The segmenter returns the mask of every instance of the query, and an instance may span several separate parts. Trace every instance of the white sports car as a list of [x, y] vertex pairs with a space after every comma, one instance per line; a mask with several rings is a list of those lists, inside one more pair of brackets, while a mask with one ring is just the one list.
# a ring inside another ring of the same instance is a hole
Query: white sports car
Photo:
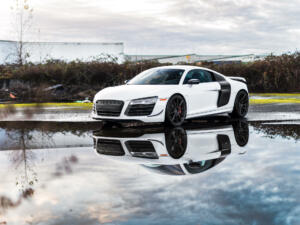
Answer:
[[174, 126], [179, 126], [187, 119], [224, 113], [229, 113], [234, 117], [245, 117], [248, 111], [249, 102], [247, 85], [245, 79], [240, 77], [227, 77], [215, 71], [201, 67], [176, 65], [178, 66], [168, 66], [158, 67], [146, 70], [136, 76], [124, 85], [106, 88], [98, 92], [94, 97], [93, 104], [92, 118], [109, 121], [134, 121], [134, 120], [146, 122], [166, 122]]

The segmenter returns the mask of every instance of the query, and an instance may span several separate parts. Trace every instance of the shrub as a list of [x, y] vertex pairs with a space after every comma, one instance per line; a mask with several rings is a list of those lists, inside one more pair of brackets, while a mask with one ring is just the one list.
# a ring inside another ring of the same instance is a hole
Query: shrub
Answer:
[[[20, 66], [14, 65], [0, 65], [0, 78], [12, 78], [27, 82], [34, 86], [42, 84], [52, 85], [57, 84], [89, 86], [98, 89], [108, 86], [121, 84], [126, 80], [130, 79], [137, 74], [146, 69], [167, 64], [162, 64], [156, 61], [145, 61], [136, 63], [126, 62], [118, 64], [114, 61], [106, 61], [94, 59], [89, 62], [83, 62], [78, 60], [70, 62], [66, 62], [57, 60], [50, 60], [43, 64], [33, 64], [31, 63]], [[297, 52], [293, 54], [284, 54], [280, 56], [270, 55], [263, 60], [247, 63], [238, 63], [218, 65], [208, 62], [202, 63], [204, 67], [207, 67], [229, 76], [241, 76], [247, 79], [249, 90], [252, 92], [300, 92], [300, 53]]]
[[271, 55], [267, 57], [263, 60], [256, 61], [249, 63], [232, 64], [216, 65], [209, 63], [203, 64], [208, 67], [226, 75], [231, 76], [241, 76], [247, 79], [249, 90], [252, 92], [300, 92], [300, 53], [297, 52], [293, 54], [285, 54], [278, 56]]

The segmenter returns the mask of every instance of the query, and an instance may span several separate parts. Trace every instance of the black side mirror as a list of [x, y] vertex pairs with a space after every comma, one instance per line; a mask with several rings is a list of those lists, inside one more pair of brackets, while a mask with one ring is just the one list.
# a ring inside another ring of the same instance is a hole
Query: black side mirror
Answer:
[[189, 81], [188, 79], [188, 84], [192, 85], [197, 84], [201, 83], [200, 82], [200, 80], [198, 79], [190, 79]]
[[126, 84], [131, 80], [126, 80], [125, 79], [124, 84]]

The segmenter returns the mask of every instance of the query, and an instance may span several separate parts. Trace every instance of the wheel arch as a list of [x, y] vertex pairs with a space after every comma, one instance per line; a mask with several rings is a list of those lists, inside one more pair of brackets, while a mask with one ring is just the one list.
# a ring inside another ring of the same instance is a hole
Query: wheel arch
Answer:
[[178, 95], [182, 96], [184, 98], [185, 102], [187, 102], [186, 99], [182, 93], [181, 93], [178, 92], [174, 93], [169, 97], [167, 103], [173, 96]]
[[241, 88], [241, 90], [240, 88], [238, 92], [243, 91], [245, 91], [248, 95], [249, 93], [249, 91], [247, 89], [243, 88]]
[[249, 93], [248, 90], [244, 89], [246, 88], [242, 88], [240, 89], [236, 92], [235, 99], [236, 97], [240, 92], [245, 91], [248, 95], [249, 97]]
[[186, 104], [186, 112], [187, 110], [186, 114], [188, 111], [188, 106], [187, 101], [185, 97], [182, 93], [176, 92], [177, 93], [172, 93], [168, 99], [165, 106], [164, 113], [164, 121], [166, 121], [166, 117], [167, 107], [168, 104], [170, 99], [174, 96], [176, 95], [180, 95], [184, 100]]
[[[167, 101], [167, 102], [165, 106], [165, 111], [166, 113], [166, 108], [169, 101], [172, 97], [176, 95], [180, 95], [184, 100], [186, 103], [187, 105], [187, 101], [183, 94], [179, 93], [176, 92], [176, 93], [171, 94]], [[187, 107], [188, 109], [188, 106]]]
[[237, 87], [239, 88], [235, 88], [235, 89], [232, 93], [232, 97], [234, 102], [238, 94], [242, 91], [245, 91], [249, 96], [249, 93], [247, 89], [243, 87]]
[[241, 88], [237, 90], [235, 95], [231, 96], [233, 97], [233, 103], [232, 108], [233, 110], [235, 106], [235, 102], [237, 97], [240, 92], [244, 91], [248, 94], [248, 98], [249, 98], [249, 94], [248, 90], [244, 88]]
[[249, 99], [249, 93], [247, 89], [243, 88], [242, 88], [238, 90], [235, 95], [233, 99], [231, 100], [233, 100], [233, 104], [232, 111], [230, 114], [231, 116], [235, 114], [235, 111], [234, 113], [236, 105], [237, 97], [241, 92], [245, 92], [247, 94], [248, 100], [248, 106], [246, 114], [247, 114], [249, 107], [250, 100]]

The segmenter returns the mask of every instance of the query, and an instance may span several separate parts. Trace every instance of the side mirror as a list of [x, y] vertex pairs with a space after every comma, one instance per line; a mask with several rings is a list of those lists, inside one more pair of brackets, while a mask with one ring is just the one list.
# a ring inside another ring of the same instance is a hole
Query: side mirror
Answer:
[[125, 84], [127, 84], [129, 80], [125, 80], [124, 83]]
[[200, 82], [200, 80], [198, 79], [190, 79], [189, 81], [188, 79], [188, 84], [192, 85], [197, 84], [201, 83]]

